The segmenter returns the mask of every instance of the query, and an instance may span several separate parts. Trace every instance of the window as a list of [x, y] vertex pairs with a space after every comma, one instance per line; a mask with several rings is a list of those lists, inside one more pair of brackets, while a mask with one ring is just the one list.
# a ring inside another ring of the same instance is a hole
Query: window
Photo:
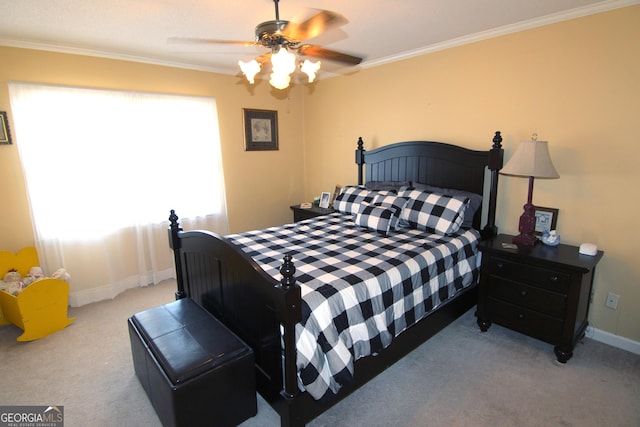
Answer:
[[[87, 262], [86, 251], [80, 251], [82, 260], [68, 254], [77, 253], [79, 247], [94, 243], [102, 248], [90, 262], [100, 262], [106, 257], [120, 264], [140, 264], [134, 275], [144, 277], [139, 284], [154, 282], [146, 278], [156, 270], [155, 261], [146, 261], [157, 253], [170, 256], [165, 228], [170, 209], [174, 208], [181, 217], [181, 223], [189, 225], [189, 219], [203, 227], [222, 234], [228, 233], [224, 187], [216, 104], [213, 98], [54, 86], [11, 82], [9, 88], [17, 143], [25, 175], [39, 254], [53, 268], [52, 262], [66, 268], [74, 277], [73, 265]], [[102, 278], [90, 277], [91, 282], [98, 280], [100, 285], [129, 279], [131, 269], [123, 269], [123, 274], [106, 273]], [[137, 248], [139, 261], [118, 260], [124, 252], [130, 257], [132, 246]], [[157, 242], [148, 244], [148, 234], [158, 234]], [[160, 264], [165, 271], [171, 267]]]

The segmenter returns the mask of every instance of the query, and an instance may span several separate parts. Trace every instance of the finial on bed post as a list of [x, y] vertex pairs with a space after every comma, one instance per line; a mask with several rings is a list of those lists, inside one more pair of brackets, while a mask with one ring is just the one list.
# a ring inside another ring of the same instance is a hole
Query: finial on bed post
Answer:
[[171, 229], [173, 230], [175, 229], [179, 229], [179, 226], [178, 221], [179, 217], [176, 215], [175, 210], [171, 209], [170, 212], [169, 220], [171, 225]]
[[176, 215], [175, 210], [171, 209], [169, 219], [170, 223], [169, 234], [169, 245], [174, 253], [174, 257], [176, 273], [177, 289], [175, 296], [176, 300], [184, 298], [186, 295], [184, 289], [184, 285], [182, 273], [182, 267], [180, 255], [180, 249], [181, 247], [179, 234], [182, 230], [179, 225], [178, 221], [179, 217]]
[[491, 182], [489, 198], [488, 214], [487, 223], [482, 233], [484, 238], [488, 238], [497, 235], [497, 226], [495, 225], [495, 221], [497, 197], [498, 174], [503, 165], [503, 160], [502, 137], [500, 131], [496, 131], [493, 140], [493, 147], [489, 150], [488, 167], [491, 173]]
[[362, 137], [358, 137], [357, 147], [358, 147], [355, 151], [355, 162], [358, 166], [358, 185], [363, 185], [364, 181], [363, 180], [363, 170], [365, 162], [364, 159], [364, 155], [365, 151], [363, 142]]
[[296, 279], [294, 275], [296, 271], [296, 269], [292, 261], [292, 256], [288, 254], [283, 257], [283, 263], [280, 269], [280, 273], [282, 274], [281, 285], [286, 288], [292, 286], [296, 284]]
[[493, 140], [492, 140], [494, 144], [493, 143], [492, 149], [498, 149], [502, 148], [501, 141], [502, 143], [501, 131], [496, 131], [494, 136]]

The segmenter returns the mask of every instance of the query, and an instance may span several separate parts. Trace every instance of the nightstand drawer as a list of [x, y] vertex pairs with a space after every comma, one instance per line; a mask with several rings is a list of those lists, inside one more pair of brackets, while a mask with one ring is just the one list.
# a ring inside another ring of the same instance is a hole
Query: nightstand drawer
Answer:
[[534, 285], [543, 287], [548, 290], [567, 294], [570, 283], [570, 275], [568, 274], [552, 270], [548, 268], [541, 268], [511, 261], [503, 258], [492, 256], [490, 262], [489, 269], [489, 273], [501, 277], [515, 281], [525, 282]]
[[488, 299], [489, 306], [493, 314], [493, 321], [504, 326], [549, 343], [556, 343], [562, 338], [563, 320], [553, 317], [502, 301], [491, 298]]
[[294, 222], [297, 222], [312, 218], [319, 216], [315, 211], [301, 209], [299, 210], [294, 211]]
[[548, 291], [540, 287], [530, 286], [520, 282], [515, 282], [504, 279], [500, 277], [495, 277], [491, 284], [489, 292], [489, 296], [526, 308], [561, 318], [563, 317], [566, 309], [566, 295]]

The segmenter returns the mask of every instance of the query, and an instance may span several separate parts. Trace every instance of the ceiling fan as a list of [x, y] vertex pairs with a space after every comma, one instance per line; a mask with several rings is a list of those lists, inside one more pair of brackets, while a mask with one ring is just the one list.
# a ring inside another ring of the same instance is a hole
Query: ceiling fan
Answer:
[[[253, 85], [255, 76], [261, 69], [262, 64], [271, 59], [272, 69], [270, 84], [280, 90], [288, 87], [290, 80], [290, 75], [295, 69], [296, 51], [298, 55], [329, 60], [348, 65], [358, 65], [363, 58], [305, 43], [303, 41], [316, 37], [327, 30], [346, 24], [347, 20], [339, 14], [326, 10], [322, 10], [300, 23], [279, 19], [279, 0], [274, 0], [275, 8], [275, 20], [266, 21], [259, 24], [255, 27], [255, 41], [245, 41], [195, 38], [174, 38], [170, 40], [212, 44], [220, 44], [250, 46], [262, 46], [270, 49], [269, 53], [264, 54], [249, 62], [239, 61], [239, 66], [249, 82]], [[306, 60], [300, 64], [300, 69], [309, 77], [309, 82], [313, 81], [320, 66], [320, 61], [314, 62]]]

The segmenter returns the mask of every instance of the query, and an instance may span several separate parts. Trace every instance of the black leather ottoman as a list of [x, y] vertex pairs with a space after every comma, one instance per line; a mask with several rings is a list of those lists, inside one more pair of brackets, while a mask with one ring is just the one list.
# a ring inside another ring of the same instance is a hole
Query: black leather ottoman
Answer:
[[128, 319], [128, 324], [135, 372], [148, 396], [163, 426], [234, 426], [257, 414], [253, 350], [202, 307], [187, 297], [168, 304], [137, 313]]

